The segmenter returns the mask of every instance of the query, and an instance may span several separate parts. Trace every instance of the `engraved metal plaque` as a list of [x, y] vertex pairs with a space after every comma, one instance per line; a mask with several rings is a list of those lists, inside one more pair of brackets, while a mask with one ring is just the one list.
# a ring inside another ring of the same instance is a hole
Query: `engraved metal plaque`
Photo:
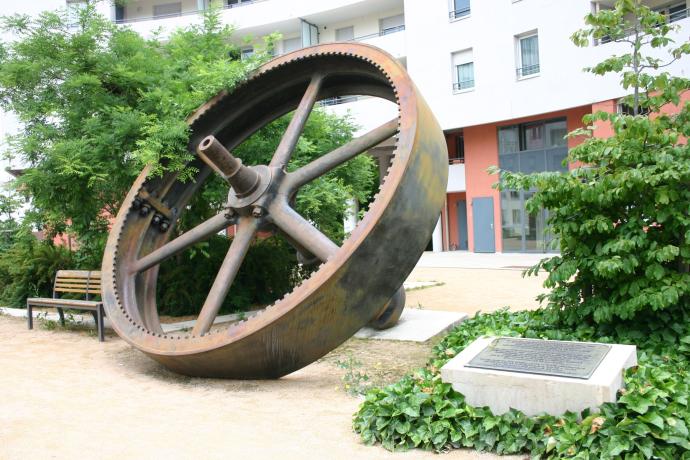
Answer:
[[514, 338], [497, 338], [465, 365], [469, 367], [506, 371], [587, 379], [592, 375], [610, 349], [610, 345], [594, 343]]

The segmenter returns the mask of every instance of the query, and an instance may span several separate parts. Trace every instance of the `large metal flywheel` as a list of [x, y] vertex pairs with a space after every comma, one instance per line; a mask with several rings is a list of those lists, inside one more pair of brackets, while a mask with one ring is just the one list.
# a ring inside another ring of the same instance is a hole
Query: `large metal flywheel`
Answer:
[[[172, 370], [186, 375], [245, 379], [280, 377], [303, 367], [329, 352], [370, 322], [382, 327], [395, 323], [404, 303], [402, 284], [428, 244], [444, 201], [448, 172], [446, 143], [439, 125], [404, 68], [396, 59], [378, 48], [354, 43], [334, 43], [302, 49], [276, 58], [255, 71], [247, 81], [230, 93], [221, 92], [188, 119], [192, 134], [189, 147], [196, 156], [192, 164], [198, 171], [194, 179], [182, 181], [173, 173], [153, 178], [145, 167], [127, 195], [112, 227], [103, 261], [103, 299], [106, 312], [116, 332], [129, 343]], [[303, 185], [391, 138], [396, 139], [392, 162], [368, 211], [340, 248], [290, 206], [294, 196]], [[259, 231], [281, 233], [304, 258], [316, 258], [321, 264], [312, 275], [279, 301], [241, 322], [223, 326], [213, 323], [252, 241]], [[192, 331], [165, 334], [158, 317], [156, 295], [159, 265], [174, 255], [234, 224], [236, 233]], [[347, 95], [362, 95], [382, 98], [397, 104], [398, 116], [363, 135], [289, 173], [286, 167], [311, 110], [318, 100]], [[209, 175], [218, 174], [230, 184], [226, 210], [173, 239], [174, 225]], [[246, 166], [230, 153], [259, 129], [293, 110], [291, 121], [269, 165]]]

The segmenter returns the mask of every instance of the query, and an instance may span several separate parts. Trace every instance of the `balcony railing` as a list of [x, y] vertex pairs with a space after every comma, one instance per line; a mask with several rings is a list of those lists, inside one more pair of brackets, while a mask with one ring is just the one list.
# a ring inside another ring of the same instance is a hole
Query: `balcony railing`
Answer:
[[529, 76], [538, 74], [540, 71], [540, 65], [538, 64], [533, 64], [535, 65], [525, 66], [516, 69], [516, 72], [517, 78], [521, 78]]
[[380, 32], [365, 35], [356, 37], [346, 41], [362, 41], [390, 34], [403, 31], [405, 30], [405, 24], [398, 26], [393, 28], [385, 29], [378, 31]]
[[690, 16], [690, 9], [682, 9], [684, 10], [672, 11], [674, 12], [668, 11], [658, 11], [665, 15], [668, 23], [676, 22], [686, 18]]
[[449, 17], [451, 20], [456, 19], [458, 19], [469, 15], [471, 11], [471, 7], [466, 7], [468, 8], [457, 9], [459, 10], [454, 10], [449, 12]]
[[[686, 9], [672, 12], [663, 10], [656, 11], [657, 13], [662, 14], [666, 17], [666, 23], [671, 23], [679, 21], [690, 17], [690, 8]], [[614, 40], [608, 35], [603, 36], [595, 39], [594, 41], [595, 45], [600, 45], [608, 43]], [[625, 30], [623, 35], [627, 37], [633, 35], [635, 32], [635, 27], [630, 28]]]
[[338, 96], [327, 98], [317, 102], [317, 106], [323, 107], [343, 104], [347, 103], [354, 102], [360, 99], [362, 97], [355, 95], [348, 96]]
[[[184, 16], [202, 14], [206, 9], [196, 9], [194, 10], [182, 11], [173, 13], [150, 16], [131, 18], [122, 18], [113, 20], [117, 24], [121, 24], [138, 22]], [[230, 9], [248, 5], [254, 3], [266, 0], [245, 0], [240, 3], [232, 4], [225, 4], [221, 7], [224, 9]]]
[[475, 84], [474, 80], [467, 80], [463, 81], [457, 82], [453, 84], [453, 90], [456, 91], [460, 91], [469, 89], [474, 88]]

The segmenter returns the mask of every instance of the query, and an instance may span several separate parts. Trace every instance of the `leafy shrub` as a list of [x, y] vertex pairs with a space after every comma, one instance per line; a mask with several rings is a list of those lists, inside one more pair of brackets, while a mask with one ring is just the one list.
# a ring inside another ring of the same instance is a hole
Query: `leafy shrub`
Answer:
[[[566, 174], [550, 173], [523, 175], [505, 171], [501, 173], [502, 188], [536, 190], [526, 207], [530, 213], [544, 208], [549, 211], [548, 225], [558, 242], [559, 255], [539, 263], [529, 272], [548, 271], [545, 286], [552, 290], [542, 297], [561, 320], [575, 325], [584, 320], [606, 322], [631, 318], [646, 312], [676, 309], [690, 302], [690, 218], [688, 214], [690, 199], [690, 148], [686, 141], [690, 131], [690, 104], [680, 96], [690, 90], [690, 79], [655, 71], [690, 54], [690, 42], [674, 45], [669, 33], [677, 26], [667, 24], [664, 16], [651, 10], [636, 0], [617, 0], [613, 9], [591, 14], [585, 19], [588, 27], [572, 35], [577, 46], [586, 46], [594, 39], [606, 38], [628, 47], [628, 53], [609, 58], [587, 70], [597, 75], [620, 73], [622, 87], [633, 93], [625, 99], [635, 116], [601, 112], [584, 117], [586, 128], [574, 131], [569, 136], [584, 139], [581, 144], [569, 151], [568, 161], [577, 166]], [[614, 134], [603, 139], [596, 128], [609, 125]], [[656, 48], [654, 57], [644, 55], [650, 48]]]
[[[286, 294], [301, 278], [296, 259], [295, 250], [282, 240], [272, 237], [255, 242], [250, 248], [221, 309], [221, 313], [246, 310], [252, 306], [269, 304]], [[203, 304], [232, 240], [221, 236], [214, 236], [206, 242], [196, 245], [192, 251], [185, 252], [165, 262], [161, 266], [157, 289], [159, 314], [177, 316], [198, 314]]]
[[[426, 368], [387, 387], [370, 391], [354, 418], [353, 427], [367, 444], [379, 442], [389, 450], [420, 448], [441, 451], [454, 448], [467, 447], [504, 454], [530, 453], [535, 458], [614, 458], [641, 459], [645, 458], [690, 459], [690, 411], [688, 407], [690, 392], [688, 369], [690, 364], [690, 317], [686, 311], [678, 319], [663, 313], [636, 323], [622, 323], [617, 326], [583, 324], [574, 329], [560, 327], [548, 321], [543, 311], [511, 313], [501, 311], [496, 313], [480, 315], [463, 323], [434, 348], [433, 357]], [[585, 410], [581, 414], [569, 413], [556, 417], [548, 415], [529, 417], [515, 409], [503, 415], [493, 415], [489, 409], [469, 406], [462, 395], [440, 380], [439, 368], [479, 336], [498, 335], [553, 339], [637, 344], [639, 366], [627, 370], [624, 377], [625, 387], [616, 403], [605, 403], [596, 411]]]
[[6, 305], [17, 307], [24, 307], [27, 297], [51, 297], [54, 278], [57, 271], [63, 269], [74, 269], [73, 255], [67, 248], [53, 245], [49, 242], [38, 241], [30, 234], [24, 234], [6, 251], [0, 255], [0, 302]]

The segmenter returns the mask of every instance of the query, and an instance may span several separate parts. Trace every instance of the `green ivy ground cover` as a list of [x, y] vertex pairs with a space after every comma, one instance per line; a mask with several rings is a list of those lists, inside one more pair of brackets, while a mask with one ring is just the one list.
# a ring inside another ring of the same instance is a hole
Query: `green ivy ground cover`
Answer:
[[[574, 330], [548, 322], [542, 310], [530, 312], [499, 312], [479, 315], [461, 324], [436, 346], [427, 367], [385, 388], [370, 390], [353, 421], [354, 429], [367, 444], [381, 443], [388, 450], [419, 448], [440, 451], [464, 447], [504, 454], [529, 453], [535, 458], [559, 458], [690, 459], [690, 436], [688, 430], [690, 424], [688, 370], [690, 362], [690, 318], [685, 311], [657, 315], [653, 318], [639, 319], [634, 323], [621, 323], [615, 326], [581, 325]], [[491, 335], [633, 344], [637, 346], [639, 366], [625, 371], [625, 389], [621, 391], [617, 402], [603, 404], [597, 412], [586, 410], [580, 414], [570, 413], [557, 417], [546, 415], [531, 417], [515, 410], [499, 416], [493, 415], [488, 408], [473, 407], [466, 404], [463, 396], [441, 381], [439, 368], [477, 338], [484, 335]]]

